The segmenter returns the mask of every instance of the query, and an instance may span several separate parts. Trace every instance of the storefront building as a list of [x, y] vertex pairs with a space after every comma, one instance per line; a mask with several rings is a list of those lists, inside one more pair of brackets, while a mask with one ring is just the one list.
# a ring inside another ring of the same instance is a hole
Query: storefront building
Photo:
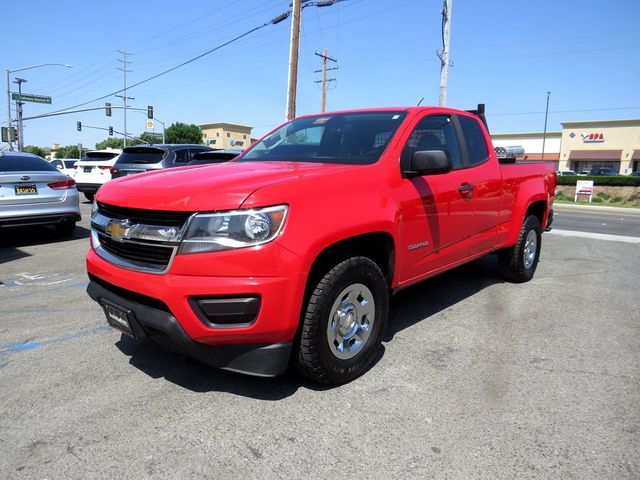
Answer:
[[224, 149], [244, 149], [251, 145], [251, 135], [252, 127], [229, 123], [219, 122], [199, 125], [202, 133], [203, 142], [213, 148]]
[[560, 154], [560, 169], [574, 170], [578, 173], [585, 173], [594, 168], [604, 168], [612, 170], [614, 173], [627, 174], [640, 170], [640, 119], [570, 122], [560, 123], [563, 127]]

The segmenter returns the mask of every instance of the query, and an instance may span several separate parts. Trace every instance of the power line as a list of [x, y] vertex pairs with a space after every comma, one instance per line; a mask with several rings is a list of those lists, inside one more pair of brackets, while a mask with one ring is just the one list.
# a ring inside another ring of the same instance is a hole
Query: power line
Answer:
[[[127, 87], [127, 89], [131, 89], [146, 83], [196, 61], [222, 48], [251, 34], [252, 33], [272, 24], [276, 24], [286, 19], [291, 13], [288, 11], [273, 19], [236, 36], [231, 39], [188, 60], [163, 71]], [[58, 113], [84, 106], [97, 101], [102, 100], [123, 92], [124, 88], [110, 93], [85, 102], [61, 109], [48, 113]]]

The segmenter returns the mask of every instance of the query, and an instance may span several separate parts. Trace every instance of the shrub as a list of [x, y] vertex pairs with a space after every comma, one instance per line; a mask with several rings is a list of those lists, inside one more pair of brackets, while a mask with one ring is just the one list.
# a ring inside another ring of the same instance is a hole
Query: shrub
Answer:
[[557, 185], [571, 185], [575, 186], [578, 180], [593, 180], [595, 186], [640, 186], [640, 176], [626, 176], [622, 175], [616, 176], [557, 176]]
[[592, 203], [602, 203], [604, 202], [602, 198], [595, 196], [597, 197], [592, 197]]
[[624, 202], [624, 198], [620, 196], [617, 196], [610, 199], [610, 203], [622, 203]]
[[595, 195], [605, 201], [610, 199], [611, 197], [612, 196], [605, 192], [599, 192]]

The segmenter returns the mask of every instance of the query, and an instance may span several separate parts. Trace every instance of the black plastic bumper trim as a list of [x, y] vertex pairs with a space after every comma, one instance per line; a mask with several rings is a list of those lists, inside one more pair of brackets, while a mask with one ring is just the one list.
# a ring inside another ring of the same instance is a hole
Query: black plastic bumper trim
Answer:
[[256, 296], [250, 296], [248, 297], [193, 297], [189, 299], [189, 304], [200, 320], [207, 326], [214, 328], [246, 327], [252, 324], [256, 319], [260, 309], [260, 298]]
[[76, 186], [77, 190], [82, 193], [91, 193], [95, 194], [98, 190], [103, 184], [95, 184], [81, 183], [77, 183]]
[[71, 220], [76, 222], [81, 220], [81, 215], [77, 213], [62, 213], [60, 214], [52, 214], [33, 216], [16, 217], [4, 218], [0, 218], [0, 227], [14, 227], [34, 225], [46, 225], [57, 224], [62, 222]]
[[208, 345], [194, 341], [188, 335], [174, 316], [169, 312], [156, 309], [125, 298], [113, 292], [107, 286], [107, 282], [101, 280], [101, 285], [91, 279], [87, 287], [87, 292], [92, 299], [99, 303], [109, 302], [131, 312], [130, 324], [136, 338], [147, 338], [157, 343], [175, 350], [213, 367], [263, 377], [273, 377], [284, 373], [288, 365], [291, 353], [292, 343], [288, 342], [272, 344], [256, 344]]

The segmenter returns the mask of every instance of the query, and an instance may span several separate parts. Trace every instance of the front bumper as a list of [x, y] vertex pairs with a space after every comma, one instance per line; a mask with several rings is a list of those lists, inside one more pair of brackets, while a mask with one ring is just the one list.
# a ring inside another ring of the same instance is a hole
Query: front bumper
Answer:
[[42, 215], [34, 215], [14, 217], [8, 217], [0, 218], [0, 227], [15, 227], [39, 225], [56, 225], [71, 221], [76, 222], [81, 221], [81, 214], [74, 212], [69, 212], [65, 213], [58, 213]]
[[94, 277], [86, 288], [89, 296], [100, 304], [105, 300], [129, 310], [133, 313], [130, 324], [136, 338], [147, 338], [157, 343], [178, 351], [211, 366], [228, 370], [259, 376], [270, 377], [280, 375], [286, 370], [290, 357], [292, 342], [268, 344], [229, 344], [214, 346], [204, 344], [192, 340], [169, 310], [160, 301], [147, 297], [150, 305], [146, 305], [144, 296], [137, 295], [137, 300], [132, 300], [129, 293]]

